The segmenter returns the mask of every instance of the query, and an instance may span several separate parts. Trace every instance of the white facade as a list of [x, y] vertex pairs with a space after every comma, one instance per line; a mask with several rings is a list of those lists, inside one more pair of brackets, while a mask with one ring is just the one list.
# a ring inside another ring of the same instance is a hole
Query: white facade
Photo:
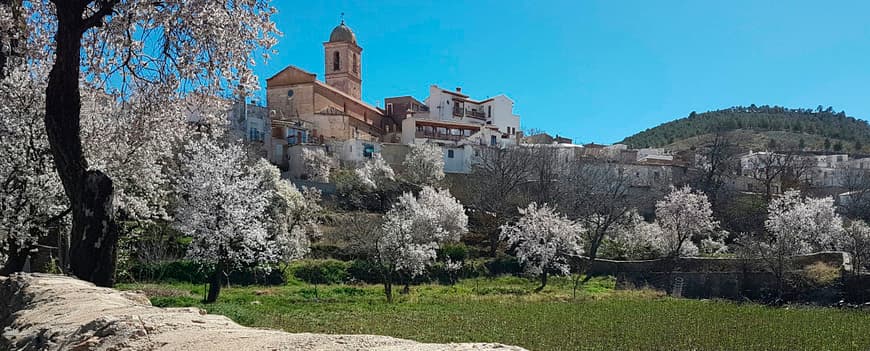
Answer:
[[373, 155], [381, 152], [381, 143], [355, 139], [340, 141], [331, 141], [327, 143], [329, 152], [339, 159], [340, 163], [356, 166], [372, 158]]
[[662, 148], [643, 148], [641, 149], [637, 149], [637, 161], [642, 162], [651, 160], [666, 161], [673, 161], [674, 159], [673, 155], [668, 151]]
[[496, 127], [499, 132], [513, 136], [519, 132], [520, 124], [520, 117], [513, 113], [514, 101], [504, 95], [500, 95], [480, 101], [470, 99], [468, 95], [463, 94], [459, 91], [451, 91], [440, 88], [436, 85], [431, 85], [429, 91], [429, 96], [424, 100], [429, 109], [428, 113], [424, 113], [415, 117], [450, 122], [456, 122], [481, 125], [490, 125]]

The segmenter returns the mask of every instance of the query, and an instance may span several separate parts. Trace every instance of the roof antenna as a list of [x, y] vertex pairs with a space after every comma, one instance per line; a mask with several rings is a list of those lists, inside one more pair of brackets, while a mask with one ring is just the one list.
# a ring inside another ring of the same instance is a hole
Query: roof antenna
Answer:
[[343, 12], [342, 11], [340, 16], [341, 18], [341, 24], [343, 25], [345, 24], [344, 17], [345, 13]]

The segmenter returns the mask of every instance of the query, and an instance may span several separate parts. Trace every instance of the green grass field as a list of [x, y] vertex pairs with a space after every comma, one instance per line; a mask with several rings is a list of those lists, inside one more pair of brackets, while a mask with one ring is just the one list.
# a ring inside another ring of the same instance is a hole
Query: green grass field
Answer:
[[204, 287], [187, 284], [127, 284], [122, 289], [146, 291], [154, 305], [167, 307], [196, 306], [215, 314], [225, 315], [244, 325], [300, 332], [386, 335], [426, 342], [496, 342], [521, 346], [533, 350], [870, 350], [870, 313], [823, 308], [800, 307], [778, 308], [729, 302], [673, 299], [652, 291], [614, 291], [612, 279], [591, 280], [573, 299], [570, 279], [556, 280], [541, 293], [532, 293], [535, 283], [521, 278], [468, 279], [454, 286], [427, 285], [413, 286], [410, 295], [399, 296], [393, 304], [385, 303], [380, 286], [331, 285], [317, 287], [317, 297], [312, 286], [296, 282], [280, 287], [234, 287], [224, 289], [217, 304], [200, 305]]

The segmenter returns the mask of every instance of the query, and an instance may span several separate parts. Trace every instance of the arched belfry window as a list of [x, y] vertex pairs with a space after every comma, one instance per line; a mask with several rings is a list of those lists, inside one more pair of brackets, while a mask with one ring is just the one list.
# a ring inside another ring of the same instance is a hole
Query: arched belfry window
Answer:
[[337, 51], [334, 52], [333, 66], [333, 70], [335, 71], [339, 71], [341, 66], [340, 63], [340, 53]]
[[356, 53], [354, 53], [352, 58], [353, 58], [352, 64], [352, 68], [354, 73], [358, 73], [359, 72], [358, 59], [358, 58]]

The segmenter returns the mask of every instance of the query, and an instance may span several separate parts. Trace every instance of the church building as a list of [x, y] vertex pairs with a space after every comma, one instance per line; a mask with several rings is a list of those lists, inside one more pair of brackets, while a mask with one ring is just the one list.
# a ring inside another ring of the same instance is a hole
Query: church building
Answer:
[[267, 80], [267, 104], [270, 110], [271, 132], [265, 140], [268, 157], [272, 162], [279, 163], [285, 158], [288, 146], [303, 143], [323, 143], [335, 140], [341, 141], [353, 139], [367, 141], [379, 141], [384, 132], [384, 111], [361, 100], [362, 78], [362, 49], [357, 43], [355, 34], [343, 21], [332, 30], [329, 40], [324, 45], [325, 82], [318, 80], [315, 74], [294, 66], [289, 66]]

